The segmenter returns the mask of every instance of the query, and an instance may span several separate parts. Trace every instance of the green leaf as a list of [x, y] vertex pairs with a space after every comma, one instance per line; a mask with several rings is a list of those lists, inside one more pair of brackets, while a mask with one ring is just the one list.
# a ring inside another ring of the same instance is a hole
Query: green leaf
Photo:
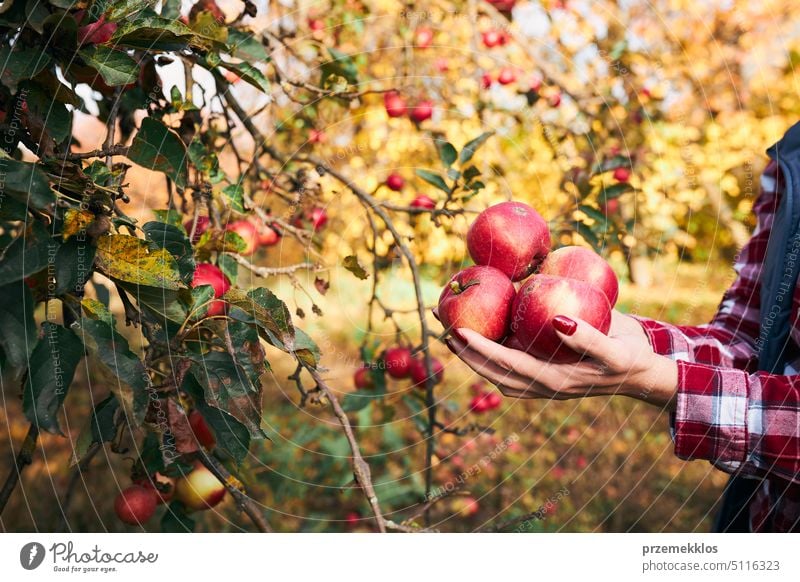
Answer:
[[130, 350], [127, 340], [118, 332], [105, 314], [97, 315], [97, 305], [92, 305], [92, 311], [83, 310], [87, 317], [82, 317], [77, 333], [81, 335], [89, 353], [93, 356], [93, 360], [100, 364], [108, 373], [110, 377], [116, 378], [117, 384], [109, 387], [124, 405], [126, 409], [132, 411], [134, 420], [137, 425], [143, 422], [149, 404], [151, 383], [149, 376], [142, 360]]
[[601, 200], [605, 201], [617, 198], [626, 193], [633, 190], [633, 186], [625, 181], [608, 186], [604, 186], [600, 194]]
[[319, 348], [312, 338], [305, 333], [302, 329], [295, 327], [295, 343], [294, 354], [304, 363], [312, 367], [316, 367], [319, 363], [321, 357], [321, 353]]
[[268, 53], [262, 43], [256, 38], [255, 33], [239, 28], [230, 27], [228, 30], [228, 40], [227, 44], [231, 55], [238, 58], [252, 62], [266, 62], [270, 60]]
[[51, 236], [44, 226], [40, 222], [36, 221], [30, 223], [23, 234], [7, 247], [0, 261], [0, 281], [7, 283], [18, 281], [40, 271], [48, 266], [50, 260], [55, 258], [56, 253], [60, 245], [59, 241]]
[[72, 114], [63, 103], [53, 99], [52, 93], [48, 94], [44, 88], [35, 83], [25, 83], [25, 89], [27, 93], [26, 101], [30, 115], [37, 117], [43, 122], [48, 133], [58, 144], [62, 142], [72, 134]]
[[358, 70], [352, 58], [341, 51], [332, 47], [328, 47], [328, 52], [332, 59], [326, 62], [321, 65], [321, 78], [320, 85], [324, 87], [329, 77], [338, 75], [343, 77], [351, 84], [358, 84]]
[[449, 167], [456, 161], [458, 154], [454, 146], [450, 143], [442, 139], [436, 139], [435, 142], [439, 157], [445, 167]]
[[[250, 444], [250, 434], [246, 426], [240, 422], [232, 415], [222, 410], [207, 405], [202, 399], [197, 399], [195, 404], [200, 413], [212, 430], [217, 441], [217, 446], [229, 454], [237, 464], [241, 464], [248, 456]], [[259, 436], [263, 436], [259, 430]]]
[[55, 201], [55, 196], [51, 190], [47, 176], [35, 163], [16, 161], [0, 154], [0, 174], [3, 178], [4, 192], [17, 200], [36, 209], [43, 209]]
[[460, 165], [469, 162], [473, 157], [478, 148], [479, 148], [494, 134], [493, 130], [489, 132], [485, 132], [480, 135], [469, 142], [464, 146], [460, 154], [459, 159]]
[[223, 179], [225, 175], [220, 170], [218, 157], [213, 152], [209, 152], [205, 145], [196, 137], [195, 137], [190, 144], [187, 151], [191, 163], [213, 183], [217, 183]]
[[439, 174], [422, 169], [415, 170], [416, 175], [423, 179], [423, 180], [446, 193], [450, 194], [450, 188]]
[[187, 511], [186, 507], [180, 501], [172, 501], [162, 517], [160, 524], [161, 533], [193, 533], [196, 526], [196, 522]]
[[136, 61], [124, 52], [102, 45], [95, 45], [78, 50], [78, 54], [88, 65], [97, 70], [107, 85], [112, 86], [119, 86], [131, 84], [137, 80], [139, 72], [139, 66]]
[[481, 175], [481, 171], [475, 166], [473, 165], [466, 168], [463, 172], [463, 176], [466, 181], [469, 181], [476, 177]]
[[590, 227], [583, 223], [578, 222], [575, 226], [575, 229], [578, 234], [596, 250], [599, 246], [599, 240], [597, 236]]
[[28, 420], [40, 429], [56, 434], [61, 434], [57, 415], [72, 382], [75, 370], [84, 353], [84, 346], [78, 337], [70, 330], [61, 326], [46, 322], [43, 326], [43, 335], [32, 352], [23, 391], [23, 409]]
[[31, 291], [23, 281], [19, 281], [0, 287], [0, 331], [0, 345], [10, 366], [21, 372], [28, 366], [29, 358], [37, 342], [37, 327], [33, 316], [34, 302]]
[[91, 445], [112, 441], [116, 434], [115, 418], [116, 414], [119, 409], [119, 402], [113, 394], [110, 395], [98, 403], [93, 409], [88, 423], [84, 426], [79, 435], [76, 443], [73, 462], [78, 463], [88, 451]]
[[175, 51], [185, 49], [191, 46], [202, 48], [207, 48], [208, 44], [200, 41], [192, 30], [177, 19], [163, 18], [147, 8], [137, 14], [134, 18], [123, 21], [109, 42], [110, 46], [122, 46], [149, 51]]
[[163, 172], [180, 187], [185, 187], [187, 177], [186, 158], [187, 154], [185, 146], [178, 135], [160, 122], [150, 117], [145, 117], [129, 149], [127, 157], [136, 163], [151, 170]]
[[211, 303], [215, 296], [213, 286], [209, 285], [200, 285], [191, 289], [192, 303], [189, 310], [192, 318], [196, 320], [203, 319], [206, 315]]
[[232, 209], [237, 212], [241, 213], [245, 212], [244, 201], [244, 191], [241, 185], [237, 184], [232, 184], [223, 188], [222, 192], [227, 199]]
[[617, 155], [605, 160], [603, 160], [593, 166], [591, 171], [592, 175], [596, 175], [617, 169], [622, 167], [627, 168], [631, 168], [631, 161], [628, 157]]
[[352, 273], [359, 279], [364, 280], [369, 277], [369, 273], [365, 269], [359, 262], [357, 256], [353, 255], [346, 256], [343, 261], [343, 265], [346, 269]]
[[226, 275], [232, 284], [235, 285], [238, 278], [238, 264], [234, 258], [228, 254], [221, 254], [218, 258], [218, 266], [222, 272]]
[[0, 50], [0, 82], [8, 88], [12, 93], [16, 92], [18, 83], [24, 80], [31, 79], [50, 64], [51, 57], [40, 48], [31, 48], [23, 47], [18, 43], [13, 46], [4, 43]]
[[228, 412], [242, 422], [252, 436], [262, 437], [261, 420], [262, 397], [260, 384], [256, 384], [227, 352], [212, 351], [196, 358], [190, 370], [192, 376], [202, 389], [205, 400], [209, 406]]
[[419, 399], [412, 395], [404, 395], [402, 400], [410, 410], [410, 416], [412, 421], [421, 434], [427, 434], [428, 429], [427, 420], [427, 416], [424, 412], [423, 406]]
[[586, 205], [579, 205], [578, 208], [579, 210], [591, 218], [599, 223], [604, 224], [608, 222], [608, 217], [597, 209]]
[[222, 297], [232, 305], [241, 309], [251, 316], [260, 327], [274, 336], [281, 343], [281, 349], [292, 352], [295, 348], [295, 330], [291, 320], [290, 312], [284, 302], [268, 289], [264, 288], [257, 288], [250, 291], [246, 294], [238, 288], [232, 288]]
[[236, 63], [222, 62], [221, 66], [237, 74], [245, 81], [249, 84], [265, 93], [269, 93], [271, 89], [271, 85], [269, 81], [259, 69], [252, 65], [246, 62]]
[[97, 241], [96, 265], [103, 273], [112, 278], [129, 283], [171, 290], [176, 290], [184, 286], [175, 259], [166, 249], [151, 250], [147, 242], [134, 236], [117, 234], [101, 236]]
[[157, 221], [177, 227], [183, 228], [183, 218], [180, 212], [174, 209], [157, 209], [153, 211]]
[[195, 264], [192, 246], [182, 227], [155, 221], [151, 221], [143, 225], [142, 229], [148, 239], [153, 241], [158, 248], [165, 249], [173, 256], [177, 264], [181, 279], [187, 285], [191, 282], [194, 274]]
[[55, 293], [59, 296], [66, 294], [80, 294], [86, 281], [91, 275], [96, 252], [96, 248], [87, 241], [73, 237], [65, 243], [60, 246], [55, 256], [55, 274], [56, 282]]

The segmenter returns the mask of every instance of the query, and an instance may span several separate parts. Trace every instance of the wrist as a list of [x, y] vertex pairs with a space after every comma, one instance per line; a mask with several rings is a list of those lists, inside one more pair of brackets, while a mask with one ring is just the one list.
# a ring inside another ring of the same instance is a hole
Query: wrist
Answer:
[[670, 410], [674, 410], [678, 384], [678, 368], [677, 363], [669, 358], [653, 353], [645, 361], [639, 372], [631, 375], [631, 382], [626, 384], [623, 391], [624, 395], [661, 407], [665, 407]]

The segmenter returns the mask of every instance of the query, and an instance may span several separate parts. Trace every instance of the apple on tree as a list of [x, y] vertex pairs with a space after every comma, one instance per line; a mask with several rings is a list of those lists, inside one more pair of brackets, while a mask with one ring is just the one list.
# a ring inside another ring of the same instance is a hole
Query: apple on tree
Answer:
[[130, 525], [141, 525], [151, 519], [155, 512], [157, 507], [157, 497], [154, 491], [137, 485], [133, 485], [119, 493], [114, 502], [114, 510], [119, 520]]
[[135, 484], [151, 491], [155, 494], [156, 501], [158, 505], [168, 503], [174, 496], [176, 479], [164, 475], [158, 472], [145, 476], [141, 479], [135, 481]]
[[398, 346], [387, 349], [383, 359], [386, 371], [391, 377], [398, 379], [407, 378], [410, 373], [410, 368], [413, 361], [413, 357], [409, 348]]
[[354, 375], [354, 384], [357, 389], [370, 389], [374, 387], [374, 382], [371, 373], [371, 369], [365, 365], [357, 370]]
[[245, 256], [252, 255], [258, 247], [258, 232], [255, 225], [249, 220], [243, 219], [232, 222], [226, 226], [226, 230], [233, 232], [240, 236], [245, 243], [245, 247], [240, 253]]
[[193, 218], [184, 223], [184, 227], [187, 233], [191, 238], [191, 243], [195, 245], [210, 226], [210, 220], [208, 216], [198, 216], [195, 225], [194, 235], [192, 235]]
[[[410, 365], [409, 374], [413, 385], [418, 387], [425, 388], [428, 376], [425, 364], [424, 358], [415, 358]], [[443, 364], [436, 358], [431, 358], [434, 384], [439, 384], [443, 381], [444, 368]]]
[[399, 95], [396, 91], [390, 91], [384, 94], [384, 106], [389, 117], [395, 118], [404, 116], [408, 110], [407, 104], [404, 98]]
[[[197, 263], [191, 285], [193, 288], [204, 285], [211, 285], [214, 291], [214, 297], [218, 298], [224, 295], [230, 288], [230, 281], [218, 267], [209, 263]], [[210, 303], [206, 315], [210, 317], [222, 315], [225, 311], [225, 302], [221, 300], [215, 300]]]
[[420, 26], [415, 30], [414, 39], [414, 43], [415, 47], [421, 49], [425, 49], [430, 47], [432, 43], [434, 35], [433, 31], [430, 27], [424, 26]]
[[394, 191], [398, 191], [402, 190], [405, 184], [405, 180], [400, 174], [396, 172], [392, 172], [386, 179], [385, 183], [389, 189]]
[[221, 502], [225, 496], [226, 490], [224, 485], [199, 461], [195, 461], [193, 470], [177, 480], [175, 490], [175, 499], [191, 510], [203, 510], [212, 508]]
[[194, 409], [188, 414], [188, 419], [191, 429], [200, 445], [207, 449], [212, 449], [216, 444], [216, 439], [213, 432], [202, 415], [198, 410]]
[[418, 193], [415, 197], [410, 204], [410, 207], [431, 210], [435, 209], [436, 203], [432, 198], [424, 194]]
[[433, 113], [433, 102], [430, 100], [422, 100], [415, 105], [410, 109], [409, 116], [414, 122], [418, 124], [431, 118]]

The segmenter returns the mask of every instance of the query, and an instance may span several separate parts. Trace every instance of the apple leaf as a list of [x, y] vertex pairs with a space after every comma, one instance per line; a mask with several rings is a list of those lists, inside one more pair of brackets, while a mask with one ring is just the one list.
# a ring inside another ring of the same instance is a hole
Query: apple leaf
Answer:
[[621, 155], [617, 155], [601, 161], [593, 166], [591, 170], [592, 175], [597, 175], [620, 168], [631, 168], [632, 166], [630, 158]]
[[633, 190], [633, 186], [626, 182], [619, 183], [608, 186], [603, 186], [601, 193], [602, 200], [605, 201], [617, 198], [629, 191]]
[[364, 280], [368, 278], [369, 274], [359, 262], [358, 257], [354, 255], [350, 255], [345, 257], [343, 261], [343, 265], [346, 269], [352, 273], [359, 279]]
[[493, 131], [483, 133], [469, 142], [463, 147], [459, 157], [459, 161], [462, 165], [470, 161], [473, 157], [478, 148], [482, 146], [494, 133]]
[[442, 177], [437, 173], [422, 169], [415, 170], [416, 176], [418, 176], [428, 183], [448, 194], [450, 194], [451, 190]]
[[445, 140], [438, 137], [435, 142], [440, 159], [445, 167], [449, 168], [454, 163], [458, 157], [458, 153], [453, 145]]
[[0, 151], [0, 175], [3, 179], [3, 194], [7, 193], [13, 198], [35, 209], [42, 209], [51, 204], [55, 201], [55, 196], [50, 187], [47, 175], [34, 163], [18, 161], [7, 157]]
[[10, 367], [18, 371], [22, 371], [28, 366], [29, 358], [37, 342], [37, 329], [33, 314], [34, 303], [31, 291], [23, 281], [17, 281], [0, 287], [0, 296], [3, 300], [0, 304], [0, 328], [2, 332], [0, 336], [0, 345]]
[[142, 229], [147, 237], [160, 249], [166, 249], [174, 258], [177, 264], [181, 280], [188, 285], [192, 280], [195, 268], [195, 262], [192, 247], [182, 226], [176, 226], [156, 221], [152, 221], [143, 225]]
[[24, 233], [6, 247], [0, 265], [0, 281], [7, 283], [18, 281], [40, 271], [48, 266], [51, 256], [54, 257], [60, 245], [59, 240], [52, 237], [49, 231], [40, 222], [36, 221], [28, 224]]
[[97, 241], [96, 265], [98, 269], [111, 278], [124, 282], [170, 290], [176, 290], [184, 286], [175, 260], [168, 250], [161, 248], [153, 251], [147, 241], [128, 235], [117, 234], [101, 236]]
[[101, 45], [94, 45], [80, 49], [78, 53], [90, 67], [94, 68], [101, 76], [106, 84], [110, 86], [120, 86], [134, 83], [138, 77], [139, 71], [139, 66], [134, 59], [122, 51]]
[[60, 428], [57, 415], [71, 385], [75, 370], [84, 353], [84, 345], [72, 330], [46, 321], [43, 325], [43, 336], [37, 343], [30, 357], [29, 366], [23, 390], [23, 409], [28, 420], [41, 429], [56, 434], [62, 434]]
[[186, 160], [187, 156], [186, 148], [178, 135], [161, 122], [151, 117], [145, 117], [128, 151], [127, 157], [133, 162], [146, 168], [164, 173], [180, 187], [185, 187], [187, 176]]

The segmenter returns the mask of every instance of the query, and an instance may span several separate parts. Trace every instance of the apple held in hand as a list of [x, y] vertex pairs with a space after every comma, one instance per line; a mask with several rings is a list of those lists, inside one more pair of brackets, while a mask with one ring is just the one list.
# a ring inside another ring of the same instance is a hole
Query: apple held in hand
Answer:
[[466, 269], [456, 274], [445, 287], [440, 296], [438, 306], [438, 317], [447, 331], [463, 327], [473, 330], [491, 340], [498, 341], [508, 333], [510, 322], [511, 309], [516, 292], [513, 283], [503, 272], [493, 267], [477, 265]]
[[157, 498], [154, 491], [137, 485], [134, 485], [122, 491], [116, 498], [114, 504], [114, 509], [117, 516], [122, 522], [132, 525], [140, 525], [145, 523], [154, 515], [157, 505]]
[[194, 510], [202, 510], [212, 508], [221, 502], [226, 492], [225, 486], [200, 462], [196, 460], [193, 471], [177, 480], [175, 491], [175, 499], [179, 501], [189, 509]]
[[504, 202], [490, 207], [479, 214], [467, 233], [467, 244], [470, 255], [478, 265], [487, 265], [498, 269], [504, 273], [513, 281], [519, 281], [531, 274], [546, 256], [550, 247], [550, 235], [547, 223], [532, 207], [519, 202]]
[[538, 358], [560, 363], [576, 362], [581, 359], [581, 355], [563, 345], [553, 326], [553, 318], [558, 315], [582, 319], [603, 333], [607, 333], [611, 323], [611, 306], [605, 294], [593, 285], [576, 279], [546, 275], [535, 275], [522, 285], [518, 292], [513, 306], [511, 329], [516, 339], [527, 352]]
[[564, 277], [581, 280], [596, 287], [605, 294], [611, 307], [615, 305], [618, 297], [619, 287], [616, 275], [606, 261], [595, 252], [587, 248], [576, 246], [566, 246], [551, 252], [540, 266], [539, 274]]

